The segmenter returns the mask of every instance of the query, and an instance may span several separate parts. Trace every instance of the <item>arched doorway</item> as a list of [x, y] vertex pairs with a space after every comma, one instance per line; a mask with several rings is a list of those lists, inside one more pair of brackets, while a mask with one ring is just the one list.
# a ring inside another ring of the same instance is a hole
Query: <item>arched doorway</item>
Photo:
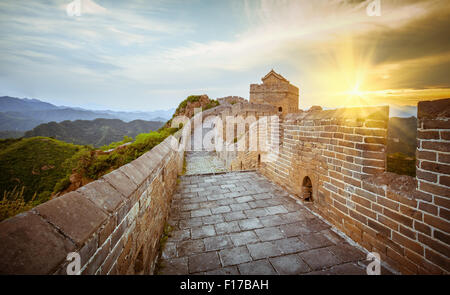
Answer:
[[307, 201], [312, 202], [313, 200], [313, 192], [311, 179], [307, 176], [303, 179], [302, 188], [302, 192], [304, 201]]
[[257, 167], [259, 168], [261, 165], [261, 156], [262, 155], [258, 154], [258, 160]]
[[282, 108], [281, 105], [278, 109], [279, 112], [282, 112]]

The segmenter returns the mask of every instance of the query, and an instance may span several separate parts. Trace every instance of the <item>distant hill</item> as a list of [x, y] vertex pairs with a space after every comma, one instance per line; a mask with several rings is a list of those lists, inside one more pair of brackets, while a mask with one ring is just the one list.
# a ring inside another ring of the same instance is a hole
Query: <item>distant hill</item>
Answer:
[[0, 131], [0, 139], [15, 138], [19, 138], [23, 136], [24, 134], [24, 132], [22, 131]]
[[393, 117], [389, 119], [387, 147], [387, 171], [403, 175], [415, 176], [416, 171], [415, 160], [416, 144], [417, 122], [417, 118], [413, 117], [405, 118]]
[[28, 138], [38, 136], [51, 137], [65, 142], [82, 145], [92, 145], [96, 147], [107, 145], [113, 142], [121, 141], [125, 135], [135, 138], [139, 134], [157, 130], [163, 126], [164, 122], [156, 121], [151, 121], [135, 120], [127, 123], [117, 119], [96, 119], [90, 121], [84, 120], [53, 122], [42, 124], [27, 132], [23, 135]]
[[0, 97], [0, 108], [1, 112], [19, 112], [32, 111], [45, 110], [58, 109], [58, 107], [52, 104], [48, 103], [35, 99], [26, 99], [28, 98], [20, 99], [16, 98], [7, 96], [2, 96], [4, 97]]
[[404, 106], [399, 105], [395, 105], [391, 104], [390, 107], [390, 117], [400, 117], [404, 118], [415, 117], [417, 114], [417, 106], [415, 105], [402, 105]]
[[0, 97], [0, 131], [28, 131], [43, 123], [53, 122], [59, 122], [67, 120], [93, 120], [98, 118], [115, 119], [119, 119], [128, 122], [135, 120], [158, 121], [167, 121], [172, 115], [175, 109], [146, 112], [119, 112], [107, 110], [99, 111], [88, 110], [79, 108], [61, 107], [35, 99], [23, 99], [6, 96]]
[[27, 131], [44, 122], [41, 120], [35, 119], [29, 116], [25, 113], [21, 113], [5, 112], [7, 113], [0, 112], [0, 131]]
[[0, 182], [1, 194], [5, 191], [10, 191], [16, 187], [20, 188], [25, 186], [24, 196], [26, 200], [31, 199], [35, 192], [42, 202], [49, 198], [54, 189], [56, 183], [70, 173], [70, 169], [63, 167], [63, 163], [68, 159], [75, 155], [82, 147], [48, 138], [38, 137], [34, 138], [6, 140], [0, 140], [0, 172]]
[[409, 156], [415, 156], [416, 145], [417, 125], [417, 118], [413, 117], [405, 118], [393, 117], [389, 119], [387, 151], [389, 154], [394, 153], [402, 153]]

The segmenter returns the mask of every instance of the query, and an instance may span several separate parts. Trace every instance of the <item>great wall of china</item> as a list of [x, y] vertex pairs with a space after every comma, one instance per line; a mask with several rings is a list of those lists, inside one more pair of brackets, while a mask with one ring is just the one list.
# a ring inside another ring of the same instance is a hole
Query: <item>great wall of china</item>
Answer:
[[[314, 270], [314, 261], [300, 249], [288, 253], [285, 246], [304, 234], [327, 237], [332, 234], [326, 224], [333, 226], [333, 232], [343, 233], [362, 251], [379, 253], [382, 262], [392, 271], [407, 274], [449, 274], [450, 267], [450, 99], [420, 102], [418, 106], [417, 165], [417, 178], [386, 173], [386, 143], [389, 113], [389, 107], [344, 108], [328, 111], [315, 106], [307, 111], [295, 110], [298, 103], [298, 89], [272, 70], [259, 85], [250, 85], [250, 103], [238, 97], [219, 99], [221, 106], [202, 112], [201, 122], [209, 116], [217, 116], [225, 122], [239, 118], [265, 119], [264, 124], [254, 124], [250, 119], [243, 130], [223, 134], [224, 150], [210, 151], [223, 161], [226, 172], [182, 176], [184, 158], [193, 137], [196, 115], [179, 132], [134, 161], [81, 188], [0, 223], [0, 273], [29, 274], [66, 274], [68, 252], [80, 253], [82, 274], [154, 274], [159, 257], [160, 240], [166, 224], [172, 224], [176, 234], [161, 257], [167, 263], [176, 265], [174, 273], [195, 273], [228, 268], [230, 272], [245, 273], [245, 264], [253, 262], [282, 274], [278, 267], [283, 255], [296, 252], [307, 263], [309, 271]], [[250, 251], [249, 258], [236, 268], [223, 248], [208, 247], [208, 243], [218, 235], [243, 257], [242, 251]], [[246, 247], [221, 226], [236, 224], [242, 231], [251, 219], [262, 226], [251, 228], [250, 246]], [[248, 147], [254, 133], [265, 146], [259, 145], [257, 150], [230, 148], [241, 144]], [[281, 237], [266, 242], [257, 232], [267, 230], [270, 221], [271, 230]], [[305, 223], [304, 233], [294, 233], [287, 219], [296, 215], [295, 224]], [[345, 242], [335, 242], [329, 249], [334, 259], [339, 259], [339, 247]], [[273, 246], [274, 255], [260, 256], [254, 252], [257, 246], [265, 250]], [[198, 245], [197, 252], [188, 247], [181, 248], [183, 240]], [[205, 267], [196, 267], [199, 257], [211, 263]], [[214, 189], [208, 187], [219, 180], [224, 181]], [[334, 268], [347, 261], [333, 262]], [[310, 251], [323, 255], [321, 248]], [[270, 128], [275, 122], [280, 128]], [[260, 188], [253, 186], [252, 182], [259, 183]], [[214, 123], [212, 127], [222, 128]]]

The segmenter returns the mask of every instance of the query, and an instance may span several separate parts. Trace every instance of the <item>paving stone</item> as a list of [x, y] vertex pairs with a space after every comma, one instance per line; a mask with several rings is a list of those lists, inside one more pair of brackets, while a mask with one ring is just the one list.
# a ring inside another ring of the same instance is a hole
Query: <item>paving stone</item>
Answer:
[[231, 204], [230, 207], [232, 211], [240, 211], [247, 210], [251, 209], [251, 208], [248, 203], [239, 203], [237, 204]]
[[224, 193], [214, 192], [210, 192], [208, 191], [203, 194], [199, 194], [199, 196], [206, 196], [208, 200], [213, 201], [224, 199], [228, 198], [226, 197]]
[[183, 241], [179, 243], [178, 242], [177, 248], [178, 256], [181, 257], [185, 256], [189, 256], [193, 254], [200, 253], [204, 252], [205, 248], [203, 241], [204, 240], [186, 240], [188, 241]]
[[292, 238], [288, 238], [274, 241], [274, 242], [279, 249], [280, 249], [283, 254], [289, 254], [307, 250], [312, 249], [306, 245], [300, 240], [296, 237], [290, 237]]
[[281, 218], [280, 215], [271, 215], [267, 216], [259, 217], [260, 222], [265, 226], [269, 227], [274, 226], [283, 225], [281, 224], [286, 224], [286, 221]]
[[213, 236], [216, 234], [215, 231], [214, 226], [212, 225], [205, 225], [207, 226], [203, 226], [194, 228], [191, 229], [191, 233], [192, 239], [196, 239]]
[[346, 263], [341, 265], [333, 266], [329, 271], [330, 273], [334, 275], [338, 275], [342, 274], [349, 275], [367, 275], [366, 268], [360, 266], [355, 263]]
[[310, 232], [318, 232], [330, 228], [330, 225], [327, 224], [321, 220], [317, 218], [315, 219], [310, 219], [306, 221], [306, 225]]
[[284, 237], [283, 233], [277, 228], [275, 227], [272, 227], [268, 228], [256, 229], [255, 232], [261, 241], [267, 241], [276, 240], [284, 238]]
[[311, 268], [297, 255], [293, 254], [291, 255], [287, 255], [278, 257], [274, 257], [269, 259], [271, 263], [275, 269], [279, 274], [286, 275], [293, 275], [305, 273], [311, 271]]
[[219, 254], [223, 266], [235, 265], [240, 264], [251, 261], [252, 259], [248, 250], [246, 246], [240, 246], [242, 247], [237, 247], [229, 249], [225, 249], [220, 251]]
[[274, 275], [278, 274], [276, 272], [270, 263], [266, 260], [258, 260], [260, 261], [255, 261], [242, 264], [238, 265], [239, 270], [242, 275]]
[[334, 245], [334, 243], [321, 233], [312, 233], [314, 234], [310, 234], [299, 236], [298, 238], [302, 241], [306, 248], [311, 249], [322, 247], [330, 246]]
[[266, 193], [259, 193], [251, 196], [256, 200], [261, 200], [270, 199], [273, 197], [270, 194]]
[[172, 241], [181, 241], [185, 240], [190, 239], [190, 230], [188, 229], [181, 229], [183, 230], [178, 230], [170, 232], [169, 240]]
[[342, 261], [345, 262], [349, 262], [361, 260], [365, 259], [366, 257], [362, 251], [354, 247], [347, 244], [338, 244], [340, 245], [333, 246], [329, 248], [330, 251]]
[[325, 248], [321, 248], [319, 249], [315, 249], [304, 252], [299, 253], [300, 257], [314, 270], [318, 270], [332, 266], [338, 264], [340, 264], [342, 261], [330, 252], [329, 249]]
[[202, 220], [204, 225], [208, 225], [220, 223], [224, 222], [224, 219], [222, 215], [210, 215], [212, 216], [208, 216], [202, 217]]
[[245, 203], [253, 200], [254, 199], [250, 196], [244, 196], [242, 197], [235, 198], [237, 199], [235, 200], [239, 203]]
[[301, 222], [296, 222], [298, 223], [293, 223], [284, 225], [280, 225], [281, 232], [282, 231], [285, 235], [287, 237], [298, 236], [308, 234], [310, 233], [310, 231], [306, 226], [305, 224]]
[[341, 236], [337, 234], [337, 233], [330, 229], [325, 229], [327, 230], [320, 231], [320, 234], [322, 234], [335, 244], [346, 243], [347, 243], [345, 239]]
[[228, 198], [224, 199], [221, 199], [216, 201], [216, 204], [219, 205], [228, 205], [236, 203], [234, 202], [236, 201], [232, 198]]
[[246, 210], [244, 211], [247, 217], [250, 218], [266, 216], [268, 215], [267, 211], [263, 208], [258, 208], [254, 209]]
[[237, 246], [246, 245], [250, 243], [259, 242], [259, 240], [256, 235], [253, 231], [244, 231], [246, 232], [242, 232], [231, 234], [230, 236], [235, 246]]
[[202, 219], [201, 217], [195, 217], [197, 218], [193, 218], [182, 220], [179, 221], [179, 227], [182, 229], [195, 227], [200, 226], [203, 224]]
[[208, 209], [216, 208], [218, 205], [216, 201], [206, 201], [208, 202], [204, 202], [198, 203], [200, 208], [210, 208]]
[[273, 215], [283, 213], [288, 213], [288, 210], [282, 205], [277, 205], [279, 206], [274, 206], [266, 207], [265, 210], [267, 211], [268, 215]]
[[162, 269], [160, 270], [160, 274], [171, 275], [175, 275], [188, 274], [188, 258], [184, 257], [182, 258], [177, 258], [165, 260], [162, 260], [161, 265], [162, 263]]
[[233, 244], [229, 236], [223, 235], [225, 236], [218, 236], [206, 238], [202, 241], [204, 241], [206, 251], [219, 250], [227, 248], [233, 247]]
[[261, 242], [263, 243], [249, 244], [247, 245], [247, 249], [248, 248], [251, 255], [254, 260], [271, 257], [277, 256], [282, 254], [280, 249], [272, 242]]
[[219, 235], [229, 233], [237, 232], [241, 230], [239, 227], [238, 222], [236, 221], [232, 221], [230, 222], [226, 222], [215, 224], [216, 233]]
[[209, 271], [204, 274], [209, 275], [239, 275], [239, 272], [236, 266], [227, 266], [229, 267], [225, 267], [210, 271]]
[[243, 219], [247, 218], [247, 215], [240, 211], [235, 211], [237, 212], [224, 213], [224, 215], [223, 215], [226, 221], [231, 221]]
[[249, 230], [263, 227], [263, 224], [256, 218], [248, 218], [250, 219], [246, 219], [240, 220], [238, 221], [239, 225], [239, 227], [243, 230]]
[[200, 209], [192, 211], [191, 212], [191, 217], [201, 217], [211, 215], [211, 212], [209, 208], [202, 208], [204, 209]]
[[280, 217], [287, 223], [292, 223], [302, 221], [306, 221], [305, 215], [305, 213], [303, 210], [299, 212], [293, 212], [277, 215]]
[[209, 253], [205, 253], [196, 255], [189, 257], [188, 262], [189, 271], [190, 273], [194, 273], [206, 271], [216, 269], [221, 266], [221, 264], [217, 252], [207, 252]]
[[229, 206], [222, 206], [218, 207], [212, 208], [211, 209], [212, 214], [217, 214], [230, 212], [231, 210]]
[[161, 254], [163, 259], [167, 259], [174, 258], [177, 256], [176, 243], [171, 242], [167, 242], [164, 246], [164, 248], [162, 254]]
[[[356, 248], [348, 244], [343, 238], [332, 231], [329, 225], [310, 212], [305, 205], [290, 198], [287, 192], [257, 173], [230, 172], [226, 174], [191, 176], [182, 176], [173, 199], [169, 223], [175, 228], [163, 251], [160, 262], [171, 262], [170, 266], [162, 269], [161, 273], [176, 274], [282, 274], [364, 274], [366, 265], [364, 254]], [[195, 152], [195, 158], [208, 157], [217, 157], [213, 153]], [[190, 158], [190, 162], [195, 162], [194, 158]], [[201, 171], [205, 168], [196, 167]], [[382, 267], [382, 273], [387, 270]]]

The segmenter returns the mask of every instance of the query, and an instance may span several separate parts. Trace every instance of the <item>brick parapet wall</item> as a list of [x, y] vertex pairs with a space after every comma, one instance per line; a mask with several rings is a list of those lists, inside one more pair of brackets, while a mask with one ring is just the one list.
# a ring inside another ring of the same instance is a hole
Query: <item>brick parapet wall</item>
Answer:
[[[386, 142], [388, 122], [388, 107], [382, 107], [342, 109], [322, 111], [318, 110], [286, 115], [282, 122], [282, 144], [278, 155], [271, 155], [272, 159], [258, 166], [255, 152], [242, 152], [234, 154], [235, 158], [227, 160], [231, 163], [243, 162], [245, 166], [258, 168], [260, 172], [302, 199], [304, 193], [303, 180], [308, 176], [312, 181], [313, 201], [309, 206], [369, 251], [378, 252], [383, 261], [405, 274], [434, 274], [449, 273], [449, 214], [448, 159], [449, 148], [448, 137], [448, 113], [450, 109], [447, 101], [421, 102], [418, 109], [419, 120], [417, 160], [418, 172], [417, 179], [385, 172], [386, 162]], [[430, 109], [440, 109], [439, 114], [431, 113]]]
[[[74, 191], [40, 205], [31, 210], [8, 219], [0, 223], [0, 273], [7, 274], [66, 274], [68, 253], [73, 252], [80, 254], [82, 274], [132, 274], [153, 273], [158, 253], [159, 240], [169, 213], [171, 197], [176, 185], [177, 175], [183, 168], [184, 149], [191, 132], [181, 132], [168, 138], [148, 152], [132, 162]], [[171, 148], [180, 142], [182, 147], [178, 149]]]

